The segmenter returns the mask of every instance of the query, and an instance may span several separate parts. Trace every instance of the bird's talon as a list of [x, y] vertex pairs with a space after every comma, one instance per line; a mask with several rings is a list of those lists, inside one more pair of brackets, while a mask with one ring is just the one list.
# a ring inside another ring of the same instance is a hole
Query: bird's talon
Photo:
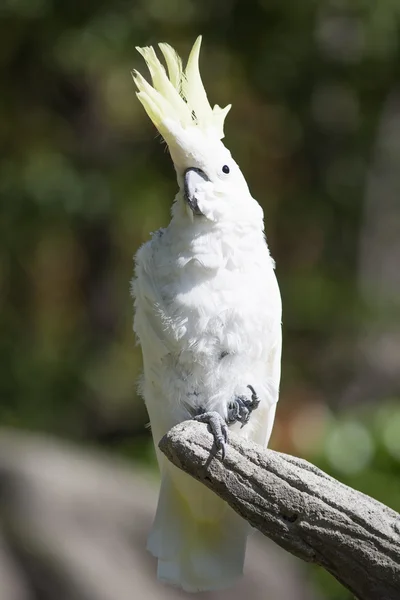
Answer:
[[228, 441], [228, 429], [226, 425], [225, 425], [223, 429], [224, 440], [226, 444]]
[[251, 398], [250, 400], [244, 396], [237, 396], [228, 406], [228, 423], [231, 424], [235, 422], [241, 422], [241, 429], [248, 423], [253, 410], [257, 409], [259, 405], [260, 401], [254, 388], [250, 385], [246, 386], [250, 389], [251, 394]]
[[208, 424], [209, 427], [214, 439], [214, 444], [217, 450], [217, 452], [221, 450], [222, 461], [225, 457], [226, 451], [225, 447], [228, 440], [228, 431], [227, 426], [224, 419], [218, 412], [214, 411], [204, 412], [206, 411], [202, 410], [197, 415], [193, 417], [194, 420]]
[[224, 444], [220, 446], [219, 450], [221, 450], [221, 459], [224, 460], [225, 458], [226, 453], [225, 448], [225, 442]]
[[246, 386], [250, 389], [251, 393], [252, 408], [255, 409], [257, 408], [260, 402], [260, 400], [255, 390], [252, 385], [248, 385]]

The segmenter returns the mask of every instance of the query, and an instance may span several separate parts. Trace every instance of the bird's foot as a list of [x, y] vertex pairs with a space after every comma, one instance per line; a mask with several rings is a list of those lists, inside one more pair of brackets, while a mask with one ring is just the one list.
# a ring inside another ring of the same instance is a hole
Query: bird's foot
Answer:
[[221, 455], [223, 460], [225, 457], [225, 452], [226, 444], [228, 440], [228, 428], [226, 423], [223, 417], [219, 413], [215, 411], [211, 411], [205, 412], [204, 411], [199, 414], [193, 417], [193, 420], [208, 424], [214, 439], [214, 443], [217, 451], [221, 450]]
[[228, 424], [232, 424], [236, 422], [242, 423], [241, 427], [243, 427], [249, 420], [252, 413], [259, 405], [260, 401], [254, 389], [251, 385], [246, 386], [250, 389], [251, 395], [250, 399], [242, 395], [237, 397], [228, 404], [228, 415], [227, 420]]

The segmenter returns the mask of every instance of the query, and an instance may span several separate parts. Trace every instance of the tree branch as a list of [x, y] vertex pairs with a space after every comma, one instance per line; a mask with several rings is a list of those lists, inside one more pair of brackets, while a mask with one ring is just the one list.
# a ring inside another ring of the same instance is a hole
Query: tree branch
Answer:
[[221, 460], [220, 452], [216, 457], [212, 437], [205, 425], [194, 421], [187, 421], [172, 428], [160, 441], [159, 447], [172, 463], [209, 487], [254, 527], [288, 551], [302, 559], [322, 566], [333, 575], [360, 600], [400, 600], [400, 515], [372, 498], [346, 486], [304, 460], [263, 448], [230, 432], [225, 461]]

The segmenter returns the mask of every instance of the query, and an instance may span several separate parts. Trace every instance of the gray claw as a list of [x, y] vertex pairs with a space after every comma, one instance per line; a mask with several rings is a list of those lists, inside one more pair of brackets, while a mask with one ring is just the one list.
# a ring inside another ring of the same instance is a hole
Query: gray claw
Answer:
[[246, 386], [250, 389], [251, 393], [251, 397], [252, 403], [251, 408], [252, 410], [257, 409], [260, 403], [260, 400], [257, 395], [257, 394], [254, 389], [253, 386], [250, 385]]
[[221, 455], [223, 460], [225, 457], [225, 447], [228, 440], [228, 428], [226, 423], [222, 416], [218, 412], [214, 411], [207, 412], [203, 412], [193, 417], [193, 420], [204, 423], [208, 424], [212, 434], [214, 438], [214, 442], [217, 449], [217, 453], [221, 449]]

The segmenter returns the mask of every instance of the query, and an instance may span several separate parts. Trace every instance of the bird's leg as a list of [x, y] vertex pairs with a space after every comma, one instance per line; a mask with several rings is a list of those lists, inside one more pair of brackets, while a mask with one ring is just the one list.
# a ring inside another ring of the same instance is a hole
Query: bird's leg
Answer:
[[196, 415], [192, 419], [197, 421], [208, 424], [214, 439], [215, 446], [217, 451], [221, 450], [222, 459], [225, 459], [225, 451], [228, 438], [228, 425], [238, 422], [242, 423], [242, 427], [248, 422], [252, 413], [259, 405], [260, 401], [253, 387], [250, 385], [247, 386], [251, 393], [250, 399], [242, 395], [237, 397], [228, 404], [228, 412], [226, 421], [217, 411], [207, 411], [201, 407]]
[[225, 457], [225, 449], [228, 438], [228, 428], [226, 423], [224, 419], [218, 412], [214, 411], [205, 411], [204, 409], [200, 409], [199, 413], [193, 417], [193, 420], [208, 424], [214, 439], [215, 446], [217, 451], [221, 450], [222, 459], [226, 458]]
[[228, 408], [228, 416], [227, 420], [228, 424], [232, 424], [236, 422], [242, 423], [242, 427], [249, 421], [252, 411], [256, 409], [259, 405], [260, 401], [254, 389], [251, 385], [246, 386], [250, 389], [251, 395], [250, 399], [243, 395], [235, 397], [235, 399], [229, 403]]

